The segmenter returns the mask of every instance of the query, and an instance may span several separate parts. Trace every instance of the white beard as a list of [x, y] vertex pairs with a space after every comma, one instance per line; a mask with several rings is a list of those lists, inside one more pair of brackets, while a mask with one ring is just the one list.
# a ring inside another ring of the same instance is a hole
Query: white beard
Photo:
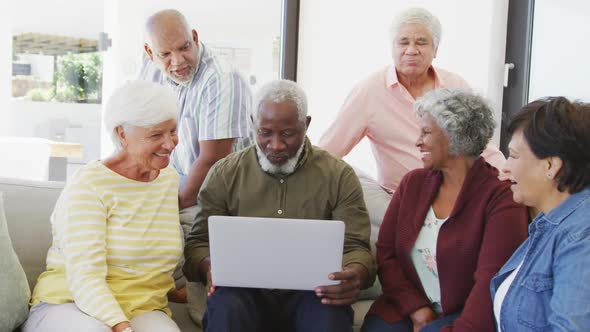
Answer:
[[182, 81], [175, 77], [171, 75], [168, 75], [168, 78], [178, 85], [184, 87], [189, 87], [194, 77], [196, 72], [196, 68], [192, 68], [191, 71], [185, 80], [182, 80]]
[[304, 141], [293, 157], [288, 159], [285, 163], [279, 166], [272, 164], [267, 158], [257, 143], [255, 145], [259, 163], [262, 170], [268, 173], [273, 174], [277, 174], [288, 175], [294, 172], [305, 145], [305, 141]]
[[166, 75], [168, 78], [178, 85], [184, 87], [188, 87], [193, 80], [198, 69], [200, 61], [200, 50], [197, 43], [196, 58], [196, 62], [195, 66], [191, 68], [191, 71], [185, 80], [181, 81], [169, 74]]

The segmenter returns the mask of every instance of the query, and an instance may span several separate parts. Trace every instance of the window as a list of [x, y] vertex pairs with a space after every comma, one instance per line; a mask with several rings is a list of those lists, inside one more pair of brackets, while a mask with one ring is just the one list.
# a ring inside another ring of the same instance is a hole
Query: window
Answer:
[[[0, 94], [4, 107], [0, 113], [0, 122], [5, 123], [0, 139], [0, 153], [5, 156], [0, 172], [0, 176], [28, 179], [63, 180], [80, 165], [90, 160], [99, 158], [101, 105], [102, 54], [97, 52], [97, 39], [104, 26], [104, 1], [83, 2], [71, 0], [20, 0], [12, 4], [3, 14], [9, 17], [8, 33], [10, 38], [2, 40], [0, 48], [9, 50], [7, 78], [11, 77], [8, 86], [0, 86], [9, 90]], [[20, 151], [16, 155], [9, 151]]]
[[[0, 16], [12, 20], [1, 20], [0, 24], [7, 22], [8, 34], [0, 30], [0, 50], [10, 54], [10, 64], [5, 63], [4, 77], [12, 76], [10, 84], [0, 82], [0, 102], [2, 106], [0, 114], [0, 154], [5, 150], [0, 176], [42, 179], [65, 180], [76, 168], [92, 159], [98, 159], [111, 153], [113, 148], [104, 142], [110, 139], [101, 130], [101, 117], [102, 103], [113, 89], [129, 79], [136, 78], [143, 52], [143, 29], [146, 18], [157, 10], [173, 7], [184, 13], [190, 23], [199, 33], [199, 37], [212, 51], [234, 63], [255, 90], [264, 82], [279, 78], [285, 57], [281, 26], [286, 6], [279, 0], [221, 0], [210, 2], [143, 0], [120, 1], [116, 0], [83, 1], [67, 0], [20, 0], [11, 4]], [[105, 51], [99, 51], [99, 34], [107, 31], [113, 47]], [[18, 165], [32, 165], [38, 169], [34, 177], [31, 171]], [[290, 46], [290, 59], [294, 60], [296, 47]], [[297, 0], [285, 0], [286, 4], [298, 4]], [[14, 151], [22, 152], [17, 157]], [[296, 41], [291, 35], [290, 42]]]
[[[582, 24], [590, 14], [590, 2], [583, 0], [573, 0], [566, 3], [555, 0], [524, 0], [509, 2], [508, 36], [506, 52], [506, 63], [515, 65], [508, 76], [507, 85], [504, 89], [503, 110], [503, 118], [507, 119], [525, 104], [541, 97], [562, 95], [570, 99], [590, 101], [590, 96], [585, 81], [590, 74], [590, 68], [585, 65], [589, 46], [579, 38], [590, 33], [590, 25]], [[508, 139], [504, 136], [501, 143], [502, 152], [507, 153]]]
[[590, 15], [590, 3], [586, 0], [571, 0], [566, 2], [555, 0], [535, 0], [534, 4], [532, 42], [528, 101], [532, 101], [541, 97], [561, 95], [571, 99], [578, 99], [590, 101], [590, 90], [587, 85], [587, 79], [590, 75], [590, 69], [587, 65], [587, 60], [590, 48], [584, 37], [590, 35], [590, 24], [585, 23]]
[[97, 48], [97, 40], [77, 38], [58, 35], [49, 35], [29, 32], [13, 35], [12, 89], [12, 97], [36, 102], [101, 103], [102, 63], [102, 58]]

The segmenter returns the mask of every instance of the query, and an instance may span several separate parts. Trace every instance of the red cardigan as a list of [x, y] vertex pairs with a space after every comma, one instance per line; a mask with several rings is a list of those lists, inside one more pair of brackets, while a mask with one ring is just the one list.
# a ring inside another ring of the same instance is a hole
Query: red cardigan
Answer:
[[[469, 171], [450, 215], [440, 229], [437, 244], [437, 263], [441, 293], [441, 303], [444, 313], [452, 314], [462, 310], [461, 314], [452, 325], [443, 327], [442, 331], [494, 331], [493, 306], [489, 288], [490, 280], [527, 236], [528, 216], [526, 208], [513, 201], [509, 182], [497, 180], [498, 171], [479, 157]], [[418, 168], [404, 176], [390, 203], [381, 226], [376, 246], [377, 252], [378, 275], [382, 286], [383, 293], [370, 308], [368, 315], [376, 315], [391, 324], [407, 318], [413, 311], [430, 304], [409, 255], [423, 224], [427, 213], [441, 184], [442, 172]]]

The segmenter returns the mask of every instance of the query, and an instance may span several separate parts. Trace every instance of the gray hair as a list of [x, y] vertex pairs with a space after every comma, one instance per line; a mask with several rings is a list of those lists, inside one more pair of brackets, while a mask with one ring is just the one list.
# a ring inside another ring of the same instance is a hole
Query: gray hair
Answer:
[[104, 119], [105, 127], [117, 149], [120, 150], [122, 146], [116, 130], [117, 126], [123, 126], [124, 130], [130, 127], [138, 127], [149, 128], [160, 123], [173, 119], [176, 120], [179, 108], [175, 95], [166, 87], [152, 82], [135, 80], [136, 81], [129, 81], [120, 87], [116, 89], [107, 102], [104, 113]]
[[482, 97], [463, 90], [437, 89], [427, 93], [417, 100], [414, 105], [414, 109], [418, 116], [422, 117], [426, 114], [431, 115], [437, 124], [444, 132], [449, 139], [449, 149], [452, 154], [461, 155], [476, 158], [480, 156], [493, 135], [495, 126], [495, 122], [493, 118], [493, 113], [487, 101]]
[[258, 90], [253, 114], [252, 114], [255, 126], [256, 127], [261, 105], [268, 101], [277, 103], [288, 102], [292, 102], [296, 106], [298, 114], [298, 120], [303, 123], [306, 123], [307, 111], [307, 98], [305, 93], [295, 82], [288, 80], [276, 80], [265, 84]]
[[154, 31], [160, 22], [165, 21], [174, 21], [183, 26], [186, 30], [189, 36], [193, 35], [192, 34], [192, 29], [188, 23], [185, 17], [182, 13], [177, 10], [173, 9], [166, 9], [157, 12], [153, 14], [146, 20], [145, 27], [145, 42], [150, 45], [153, 43], [151, 38]]
[[414, 23], [424, 25], [429, 32], [431, 37], [432, 37], [434, 49], [436, 50], [441, 40], [442, 30], [440, 22], [438, 18], [424, 8], [416, 7], [412, 7], [404, 10], [395, 17], [390, 26], [390, 39], [392, 43], [392, 48], [395, 44], [395, 41], [402, 26], [408, 24]]

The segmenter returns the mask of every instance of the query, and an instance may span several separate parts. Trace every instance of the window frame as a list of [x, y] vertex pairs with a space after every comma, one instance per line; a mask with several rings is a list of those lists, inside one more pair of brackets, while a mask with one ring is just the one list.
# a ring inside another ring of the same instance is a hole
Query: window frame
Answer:
[[503, 92], [502, 113], [500, 148], [504, 155], [508, 155], [508, 145], [509, 141], [505, 130], [512, 115], [528, 102], [531, 59], [532, 44], [533, 36], [533, 20], [535, 0], [519, 0], [517, 1], [509, 1], [505, 61], [506, 65], [510, 64], [514, 64], [514, 68], [510, 69], [508, 75], [508, 83]]
[[280, 57], [281, 64], [279, 70], [279, 74], [280, 78], [296, 81], [298, 50], [298, 36], [299, 24], [300, 0], [283, 0], [283, 13], [281, 25], [281, 31], [282, 39]]

